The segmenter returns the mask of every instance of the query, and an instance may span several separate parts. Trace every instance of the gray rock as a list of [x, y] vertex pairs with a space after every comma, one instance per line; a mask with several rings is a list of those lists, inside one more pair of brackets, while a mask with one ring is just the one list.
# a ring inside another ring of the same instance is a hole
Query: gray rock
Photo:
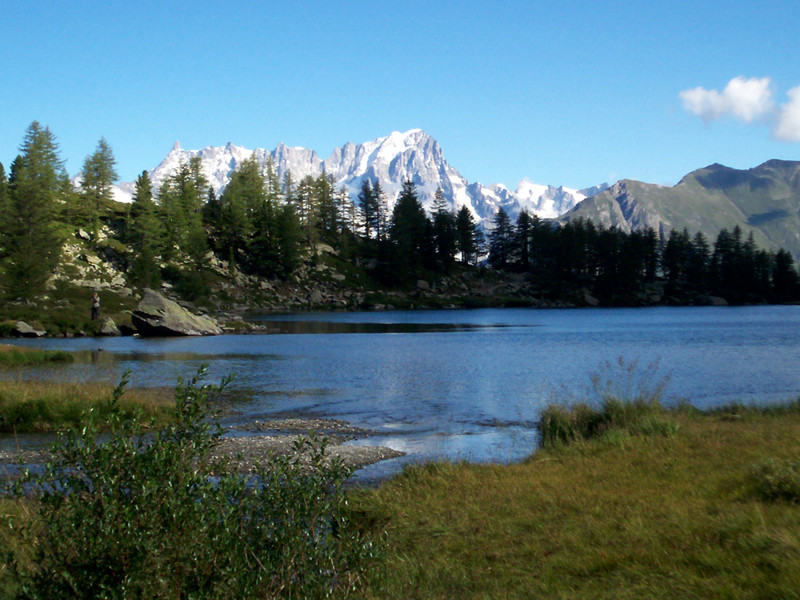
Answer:
[[587, 306], [592, 307], [597, 307], [600, 303], [598, 299], [587, 292], [584, 292], [584, 301]]
[[79, 257], [84, 261], [91, 265], [95, 266], [99, 266], [102, 264], [102, 260], [98, 257], [93, 255], [86, 254], [84, 253]]
[[121, 335], [121, 332], [114, 321], [111, 317], [104, 317], [101, 321], [99, 331], [99, 335], [103, 336], [116, 337]]
[[324, 299], [322, 294], [320, 290], [315, 289], [311, 291], [309, 298], [309, 302], [312, 304], [318, 304], [322, 303]]
[[132, 314], [132, 322], [139, 335], [147, 337], [160, 336], [186, 336], [217, 335], [221, 334], [222, 330], [214, 319], [208, 316], [194, 315], [173, 301], [169, 300], [159, 293], [146, 288], [144, 296], [135, 310]]
[[425, 291], [429, 291], [430, 289], [430, 284], [426, 281], [421, 279], [417, 281], [416, 286], [418, 290]]
[[20, 320], [16, 322], [14, 329], [12, 330], [12, 334], [16, 336], [23, 337], [42, 337], [46, 335], [46, 332], [42, 330], [36, 330], [30, 325], [25, 322]]
[[85, 231], [83, 229], [79, 229], [75, 234], [75, 237], [81, 239], [88, 241], [91, 239], [89, 234]]

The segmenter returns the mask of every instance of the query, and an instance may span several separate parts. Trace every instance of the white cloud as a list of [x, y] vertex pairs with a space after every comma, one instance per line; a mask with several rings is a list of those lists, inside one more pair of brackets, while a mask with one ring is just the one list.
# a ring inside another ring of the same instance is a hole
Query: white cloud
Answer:
[[773, 137], [782, 141], [795, 142], [800, 142], [800, 85], [788, 91], [787, 95], [790, 100], [786, 103], [781, 105], [777, 113], [777, 120], [772, 131]]
[[682, 101], [684, 109], [698, 116], [707, 122], [730, 114], [736, 118], [747, 123], [762, 119], [773, 113], [775, 108], [772, 98], [771, 81], [769, 77], [746, 79], [740, 76], [731, 80], [721, 92], [700, 87], [679, 92], [679, 96]]

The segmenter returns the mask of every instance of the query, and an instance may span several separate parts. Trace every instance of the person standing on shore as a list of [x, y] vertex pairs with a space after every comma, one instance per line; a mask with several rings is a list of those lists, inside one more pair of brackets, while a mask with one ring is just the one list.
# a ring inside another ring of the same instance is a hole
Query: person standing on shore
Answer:
[[95, 291], [92, 296], [91, 313], [91, 320], [96, 320], [99, 318], [100, 300], [98, 293]]

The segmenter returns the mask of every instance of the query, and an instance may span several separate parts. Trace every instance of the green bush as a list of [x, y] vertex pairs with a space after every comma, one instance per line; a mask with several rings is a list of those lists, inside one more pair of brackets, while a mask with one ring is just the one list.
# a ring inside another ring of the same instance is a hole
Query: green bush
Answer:
[[752, 467], [751, 481], [755, 487], [756, 493], [765, 500], [783, 500], [796, 503], [800, 502], [800, 461], [779, 461], [772, 459]]
[[[142, 598], [312, 598], [348, 595], [354, 589], [373, 550], [350, 525], [341, 488], [349, 472], [337, 460], [327, 460], [324, 442], [308, 437], [298, 442], [292, 457], [273, 457], [248, 477], [233, 472], [227, 463], [213, 460], [213, 451], [222, 433], [218, 423], [207, 419], [207, 396], [222, 387], [199, 385], [201, 372], [187, 385], [180, 381], [175, 396], [175, 422], [155, 434], [145, 435], [140, 418], [112, 409], [108, 435], [103, 435], [88, 415], [84, 427], [68, 430], [53, 447], [53, 457], [40, 475], [28, 474], [13, 485], [12, 492], [37, 507], [38, 518], [20, 533], [33, 547], [33, 561], [11, 561], [21, 598], [92, 598], [115, 599]], [[116, 408], [126, 381], [124, 377], [109, 403]]]

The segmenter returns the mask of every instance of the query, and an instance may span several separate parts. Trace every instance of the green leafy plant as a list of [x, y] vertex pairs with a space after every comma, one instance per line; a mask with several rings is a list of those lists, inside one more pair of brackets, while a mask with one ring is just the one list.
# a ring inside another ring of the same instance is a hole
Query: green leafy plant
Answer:
[[188, 384], [180, 381], [175, 392], [175, 421], [156, 433], [147, 434], [140, 415], [115, 410], [128, 378], [124, 376], [110, 400], [109, 431], [104, 435], [89, 414], [82, 427], [69, 429], [53, 447], [53, 457], [40, 474], [28, 474], [13, 485], [12, 493], [35, 506], [38, 514], [21, 533], [33, 546], [33, 561], [11, 561], [19, 587], [18, 598], [176, 598], [342, 597], [354, 590], [373, 549], [348, 522], [342, 485], [350, 473], [339, 461], [328, 459], [324, 441], [313, 437], [298, 440], [291, 456], [273, 457], [247, 475], [236, 473], [228, 462], [214, 459], [214, 450], [223, 432], [217, 421], [208, 418], [208, 398], [225, 386], [200, 385], [203, 369]]

